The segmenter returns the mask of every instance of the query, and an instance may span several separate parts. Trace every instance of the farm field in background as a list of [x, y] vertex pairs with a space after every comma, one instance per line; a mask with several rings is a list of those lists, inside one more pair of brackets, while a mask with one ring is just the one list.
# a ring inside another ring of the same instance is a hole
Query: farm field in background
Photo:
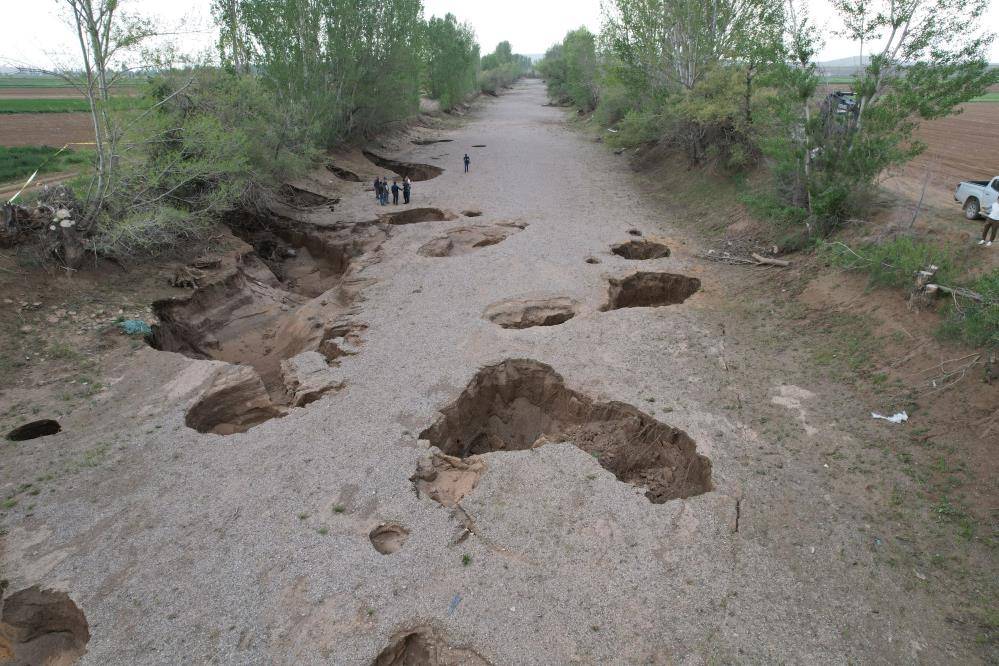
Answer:
[[963, 106], [961, 114], [923, 123], [916, 133], [916, 137], [927, 145], [926, 151], [906, 166], [906, 174], [924, 177], [928, 168], [932, 174], [930, 182], [952, 194], [957, 183], [963, 180], [973, 180], [988, 179], [999, 174], [999, 111], [999, 103], [970, 103]]
[[[42, 173], [62, 173], [79, 170], [89, 164], [91, 150], [87, 144], [93, 141], [93, 126], [86, 99], [73, 85], [54, 77], [8, 75], [0, 77], [0, 184], [8, 185], [27, 178], [40, 165]], [[119, 109], [135, 108], [141, 103], [138, 97], [143, 79], [130, 79], [113, 88], [114, 104]], [[47, 162], [65, 144], [79, 144]]]
[[92, 120], [89, 113], [23, 113], [21, 114], [0, 114], [0, 146], [51, 146], [60, 147], [68, 143], [85, 143], [94, 141], [94, 132]]
[[[52, 113], [89, 112], [89, 105], [87, 100], [82, 97], [71, 98], [59, 97], [49, 97], [36, 99], [17, 97], [6, 97], [0, 91], [0, 114], [12, 114], [27, 113], [31, 114]], [[111, 103], [112, 108], [123, 110], [137, 108], [141, 101], [138, 97], [121, 96], [112, 98]]]
[[[0, 90], [7, 88], [34, 88], [43, 89], [62, 88], [68, 90], [75, 90], [74, 86], [56, 77], [40, 76], [8, 75], [0, 75]], [[126, 79], [117, 83], [116, 86], [124, 88], [132, 88], [141, 85], [143, 79]]]
[[42, 146], [0, 147], [0, 184], [27, 178], [37, 169], [42, 173], [53, 173], [83, 168], [93, 160], [93, 151], [84, 147], [66, 150], [60, 153], [58, 148]]

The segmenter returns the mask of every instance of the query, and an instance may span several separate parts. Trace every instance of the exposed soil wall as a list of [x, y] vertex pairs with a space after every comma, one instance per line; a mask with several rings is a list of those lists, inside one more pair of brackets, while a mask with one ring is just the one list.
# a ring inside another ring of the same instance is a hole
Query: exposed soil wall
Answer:
[[442, 411], [442, 416], [420, 436], [447, 454], [462, 458], [495, 451], [523, 450], [555, 441], [568, 441], [591, 454], [621, 481], [647, 488], [646, 496], [653, 504], [700, 494], [711, 488], [711, 462], [697, 453], [694, 441], [684, 432], [659, 422], [630, 405], [617, 402], [598, 402], [566, 387], [562, 378], [551, 367], [533, 360], [514, 359], [481, 369], [457, 400]]

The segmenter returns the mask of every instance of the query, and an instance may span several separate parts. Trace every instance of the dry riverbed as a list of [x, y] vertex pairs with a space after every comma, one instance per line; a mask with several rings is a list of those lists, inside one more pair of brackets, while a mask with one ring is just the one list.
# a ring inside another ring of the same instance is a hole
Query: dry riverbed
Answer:
[[[112, 266], [72, 278], [4, 264], [3, 433], [33, 421], [32, 438], [2, 444], [2, 578], [7, 580], [0, 647], [24, 660], [50, 657], [91, 664], [256, 663], [427, 664], [976, 663], [994, 657], [993, 562], [987, 522], [965, 539], [958, 521], [918, 503], [919, 483], [898, 462], [913, 429], [870, 419], [870, 411], [898, 406], [854, 379], [848, 365], [870, 336], [844, 319], [824, 320], [771, 275], [697, 260], [695, 237], [639, 191], [623, 159], [569, 128], [562, 111], [546, 106], [542, 84], [531, 81], [477, 107], [461, 128], [420, 131], [366, 151], [332, 156], [332, 168], [294, 185], [269, 220], [235, 220], [198, 257], [158, 270], [115, 276]], [[375, 174], [411, 174], [414, 205], [380, 208], [366, 189]], [[116, 318], [144, 318], [154, 325], [150, 343], [118, 332]], [[986, 410], [996, 387], [987, 387], [971, 409]]]

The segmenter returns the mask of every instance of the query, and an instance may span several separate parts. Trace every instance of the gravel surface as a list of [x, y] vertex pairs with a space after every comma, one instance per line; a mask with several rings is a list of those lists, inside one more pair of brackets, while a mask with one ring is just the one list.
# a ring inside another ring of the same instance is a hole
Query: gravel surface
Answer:
[[[74, 439], [105, 447], [98, 463], [69, 474], [32, 516], [14, 520], [4, 541], [4, 573], [15, 590], [37, 583], [66, 590], [85, 612], [92, 632], [84, 664], [271, 663], [371, 664], [397, 633], [432, 624], [451, 646], [470, 649], [493, 664], [930, 663], [971, 658], [947, 642], [947, 624], [939, 613], [906, 613], [907, 594], [894, 579], [869, 575], [862, 563], [871, 536], [859, 532], [849, 494], [836, 495], [808, 468], [789, 466], [778, 486], [745, 470], [743, 456], [769, 446], [729, 407], [717, 306], [725, 291], [658, 214], [634, 189], [622, 158], [567, 128], [562, 110], [547, 107], [541, 82], [525, 83], [475, 111], [464, 128], [437, 133], [454, 142], [406, 148], [392, 157], [445, 167], [443, 176], [415, 184], [413, 205], [482, 210], [482, 217], [398, 226], [360, 277], [368, 279], [357, 320], [367, 325], [359, 354], [341, 359], [346, 389], [240, 435], [202, 435], [184, 426], [184, 413], [211, 375], [213, 364], [150, 349], [116, 381], [85, 433], [64, 422], [64, 433], [37, 442], [49, 447]], [[462, 506], [477, 528], [469, 536], [455, 512], [415, 493], [410, 479], [426, 450], [417, 437], [484, 366], [510, 358], [530, 358], [553, 366], [571, 388], [595, 399], [624, 401], [689, 434], [713, 464], [711, 493], [655, 505], [570, 443], [485, 455], [486, 471]], [[610, 280], [640, 270], [663, 270], [701, 279], [702, 289], [680, 305], [602, 311]], [[507, 330], [482, 317], [499, 300], [557, 298], [578, 303], [576, 316], [562, 325]], [[456, 226], [521, 221], [529, 226], [495, 245], [452, 257], [422, 257], [417, 249]], [[637, 262], [612, 255], [610, 246], [631, 240], [630, 228], [671, 247], [670, 257]], [[381, 212], [361, 184], [352, 184], [334, 219], [372, 219]], [[368, 536], [372, 528], [393, 520], [410, 531], [403, 548], [387, 556], [375, 551]], [[36, 474], [24, 447], [14, 467]], [[800, 448], [816, 445], [812, 434], [794, 433]], [[471, 173], [462, 173], [463, 153], [472, 156]]]

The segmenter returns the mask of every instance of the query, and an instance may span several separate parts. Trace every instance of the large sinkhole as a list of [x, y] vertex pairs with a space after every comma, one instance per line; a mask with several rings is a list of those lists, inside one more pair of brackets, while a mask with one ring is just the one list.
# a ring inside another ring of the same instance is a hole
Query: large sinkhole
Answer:
[[647, 489], [646, 496], [653, 504], [693, 496], [711, 490], [711, 464], [709, 459], [697, 453], [695, 442], [684, 432], [660, 422], [630, 405], [618, 402], [598, 402], [565, 386], [564, 380], [548, 365], [529, 359], [512, 359], [481, 369], [456, 401], [444, 409], [437, 421], [419, 436], [447, 454], [462, 458], [490, 452], [524, 450], [549, 442], [570, 442], [592, 455], [621, 481]]
[[51, 419], [43, 419], [28, 423], [13, 429], [5, 437], [11, 441], [24, 441], [48, 436], [59, 433], [61, 429], [59, 422]]
[[492, 305], [486, 309], [483, 316], [488, 320], [504, 328], [513, 329], [522, 329], [534, 327], [543, 327], [560, 325], [573, 318], [576, 314], [577, 304], [571, 299], [567, 297], [552, 297], [540, 299], [508, 299]]
[[609, 280], [608, 301], [601, 310], [609, 310], [632, 307], [657, 307], [682, 303], [700, 289], [700, 280], [678, 274], [654, 272], [638, 272], [623, 278]]
[[363, 182], [363, 179], [357, 174], [349, 170], [331, 163], [327, 163], [326, 168], [339, 178], [346, 181], [353, 182]]
[[381, 156], [366, 150], [362, 152], [369, 160], [380, 167], [390, 170], [402, 177], [408, 177], [413, 181], [426, 181], [440, 176], [445, 170], [441, 168], [433, 165], [406, 162], [392, 159]]
[[421, 207], [419, 208], [411, 208], [396, 212], [384, 214], [379, 217], [380, 221], [394, 225], [403, 225], [427, 222], [440, 221], [448, 221], [457, 219], [457, 216], [449, 211], [433, 207]]
[[611, 249], [614, 254], [630, 260], [647, 260], [668, 257], [670, 254], [670, 249], [664, 244], [648, 240], [634, 240], [614, 245]]
[[216, 270], [199, 272], [192, 294], [154, 302], [153, 309], [160, 322], [154, 326], [150, 342], [155, 349], [180, 353], [192, 358], [220, 360], [247, 370], [221, 374], [188, 414], [187, 425], [202, 432], [229, 434], [242, 431], [285, 413], [282, 406], [303, 406], [344, 384], [329, 366], [357, 327], [349, 321], [355, 288], [344, 282], [354, 259], [376, 249], [387, 235], [378, 225], [364, 224], [333, 229], [291, 224], [233, 224], [233, 231], [254, 249], [218, 259]]
[[24, 665], [66, 665], [75, 663], [85, 653], [90, 637], [89, 626], [84, 614], [66, 593], [33, 586], [14, 593], [3, 600], [0, 618], [0, 663]]
[[473, 650], [450, 645], [441, 631], [429, 626], [422, 626], [396, 634], [391, 641], [377, 656], [371, 666], [491, 666], [489, 662]]

